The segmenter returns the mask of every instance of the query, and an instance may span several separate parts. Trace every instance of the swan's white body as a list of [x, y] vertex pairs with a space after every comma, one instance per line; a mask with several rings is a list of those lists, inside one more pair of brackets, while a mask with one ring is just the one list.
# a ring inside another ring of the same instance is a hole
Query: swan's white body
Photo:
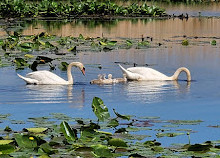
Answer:
[[123, 68], [119, 63], [119, 65], [123, 73], [124, 74], [125, 74], [128, 80], [158, 80], [156, 81], [163, 80], [177, 80], [179, 75], [182, 71], [185, 71], [187, 76], [187, 81], [191, 81], [191, 76], [190, 72], [187, 68], [183, 67], [177, 69], [173, 76], [167, 76], [160, 72], [151, 68], [143, 67], [132, 67], [127, 69]]
[[68, 79], [67, 81], [63, 79], [55, 74], [49, 71], [44, 70], [42, 71], [37, 71], [29, 73], [24, 77], [18, 74], [17, 75], [21, 78], [28, 84], [33, 84], [50, 85], [68, 85], [73, 84], [73, 78], [71, 72], [71, 68], [74, 66], [79, 67], [83, 74], [85, 74], [85, 69], [82, 63], [78, 62], [73, 62], [69, 64], [67, 70], [67, 75]]

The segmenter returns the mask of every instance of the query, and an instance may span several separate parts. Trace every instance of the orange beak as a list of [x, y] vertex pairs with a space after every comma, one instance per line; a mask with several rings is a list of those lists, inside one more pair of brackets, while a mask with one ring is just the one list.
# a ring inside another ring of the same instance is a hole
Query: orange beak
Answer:
[[84, 66], [82, 70], [81, 70], [84, 76], [85, 74], [85, 68]]
[[45, 60], [42, 59], [39, 61], [45, 64], [46, 63]]

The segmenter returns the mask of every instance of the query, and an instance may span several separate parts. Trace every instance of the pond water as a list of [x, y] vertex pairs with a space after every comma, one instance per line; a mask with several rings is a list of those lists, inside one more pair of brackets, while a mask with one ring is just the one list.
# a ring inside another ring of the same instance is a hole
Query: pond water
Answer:
[[[29, 24], [21, 23], [23, 28], [21, 32], [23, 35], [36, 34], [43, 31], [60, 36], [78, 36], [80, 33], [86, 36], [94, 37], [103, 36], [114, 39], [133, 38], [148, 37], [152, 37], [155, 47], [151, 47], [147, 49], [130, 49], [114, 50], [107, 52], [96, 52], [92, 51], [78, 52], [75, 56], [69, 55], [64, 59], [67, 61], [81, 61], [86, 66], [86, 76], [84, 76], [76, 69], [72, 70], [75, 82], [73, 86], [26, 85], [17, 75], [17, 73], [24, 75], [32, 70], [27, 69], [16, 71], [14, 67], [8, 67], [0, 68], [0, 104], [1, 114], [5, 114], [10, 113], [12, 119], [21, 120], [25, 120], [30, 117], [34, 117], [47, 116], [51, 113], [64, 113], [72, 117], [95, 118], [91, 106], [92, 100], [95, 96], [100, 97], [113, 115], [112, 109], [115, 108], [119, 113], [140, 116], [156, 116], [163, 120], [200, 120], [204, 121], [198, 126], [185, 126], [199, 132], [191, 135], [191, 141], [195, 143], [201, 143], [208, 140], [219, 140], [219, 128], [206, 127], [220, 125], [219, 115], [220, 109], [220, 94], [219, 90], [220, 86], [219, 78], [220, 56], [219, 48], [220, 38], [220, 18], [202, 18], [176, 19], [155, 20], [149, 19], [128, 20], [100, 21], [86, 21], [78, 20], [67, 22], [59, 27], [54, 27], [58, 22], [50, 22], [40, 21]], [[97, 74], [107, 74], [111, 73], [114, 77], [122, 77], [122, 72], [117, 64], [118, 62], [127, 63], [122, 66], [127, 67], [132, 67], [134, 62], [141, 66], [148, 64], [153, 68], [169, 76], [173, 74], [178, 67], [185, 66], [191, 71], [193, 81], [189, 83], [185, 82], [186, 76], [181, 73], [179, 82], [168, 81], [154, 82], [156, 81], [131, 82], [109, 85], [90, 85], [90, 80], [97, 78]], [[187, 143], [186, 136], [178, 136], [168, 141], [163, 138], [158, 139], [164, 144], [168, 144], [173, 141], [179, 143]], [[7, 124], [15, 128], [23, 128], [24, 125], [11, 125], [8, 120], [0, 124], [0, 128], [4, 128]], [[66, 73], [58, 68], [53, 72], [66, 79]], [[190, 42], [190, 46], [182, 46], [181, 41], [187, 38]], [[214, 39], [218, 42], [216, 46], [210, 45], [210, 41]], [[38, 69], [49, 69], [48, 65], [42, 65]], [[1, 36], [6, 36], [5, 32], [1, 30]], [[54, 61], [54, 65], [58, 65], [60, 61]], [[30, 122], [24, 126], [33, 126]], [[156, 46], [157, 43], [162, 43], [162, 46]], [[102, 69], [98, 69], [98, 65], [102, 65]]]

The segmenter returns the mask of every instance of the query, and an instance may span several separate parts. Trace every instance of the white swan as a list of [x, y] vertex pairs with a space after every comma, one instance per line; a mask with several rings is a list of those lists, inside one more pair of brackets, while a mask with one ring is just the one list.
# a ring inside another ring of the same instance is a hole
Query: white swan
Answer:
[[71, 72], [71, 68], [74, 66], [79, 67], [79, 68], [82, 72], [84, 76], [85, 74], [85, 69], [83, 64], [79, 62], [73, 62], [69, 64], [67, 68], [67, 75], [68, 81], [65, 80], [53, 73], [49, 71], [44, 70], [42, 71], [37, 71], [29, 73], [24, 77], [18, 74], [17, 75], [25, 81], [26, 81], [27, 84], [33, 84], [50, 85], [54, 84], [57, 85], [69, 85], [73, 84], [73, 78]]
[[185, 71], [187, 76], [187, 81], [191, 81], [191, 76], [190, 72], [187, 68], [183, 67], [178, 68], [172, 77], [171, 75], [170, 77], [163, 74], [158, 71], [151, 68], [143, 67], [132, 67], [127, 69], [123, 68], [119, 63], [119, 65], [123, 73], [124, 74], [125, 74], [128, 80], [160, 80], [177, 80], [179, 75], [182, 71]]

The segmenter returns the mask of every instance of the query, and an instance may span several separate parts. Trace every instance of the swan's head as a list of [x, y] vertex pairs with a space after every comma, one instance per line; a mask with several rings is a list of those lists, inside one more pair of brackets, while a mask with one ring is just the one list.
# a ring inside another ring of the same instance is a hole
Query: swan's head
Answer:
[[108, 77], [108, 79], [112, 79], [112, 74], [109, 74]]
[[84, 76], [85, 74], [85, 68], [84, 66], [81, 70], [81, 71], [83, 74]]
[[81, 71], [84, 76], [85, 74], [85, 68], [83, 64], [79, 62], [78, 65], [78, 66]]

